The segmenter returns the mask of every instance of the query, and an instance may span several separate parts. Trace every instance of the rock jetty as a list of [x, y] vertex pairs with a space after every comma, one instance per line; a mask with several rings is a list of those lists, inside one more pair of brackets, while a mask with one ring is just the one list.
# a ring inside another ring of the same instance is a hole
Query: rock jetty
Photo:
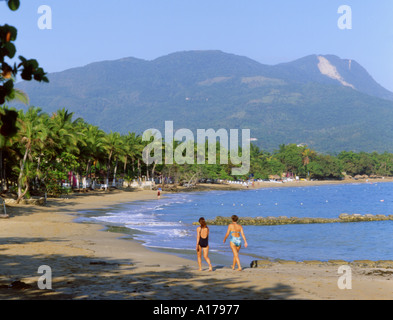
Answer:
[[377, 261], [365, 260], [355, 260], [353, 261], [335, 260], [322, 261], [318, 260], [307, 260], [303, 261], [285, 260], [280, 259], [272, 260], [264, 259], [262, 260], [253, 260], [250, 264], [250, 268], [266, 268], [276, 265], [274, 264], [296, 265], [301, 264], [305, 265], [324, 266], [333, 266], [348, 265], [356, 267], [367, 268], [382, 268], [389, 269], [393, 268], [393, 260], [381, 260]]
[[[381, 221], [386, 221], [393, 220], [393, 215], [383, 215], [379, 214], [377, 215], [367, 214], [363, 215], [359, 214], [351, 214], [343, 213], [337, 218], [319, 218], [297, 217], [290, 217], [284, 216], [274, 217], [270, 216], [266, 217], [243, 217], [239, 218], [239, 224], [244, 225], [267, 226], [276, 225], [299, 224], [310, 224], [333, 223], [358, 222]], [[210, 225], [229, 225], [232, 221], [230, 217], [217, 216], [215, 219], [205, 221]], [[194, 224], [197, 225], [196, 221]]]

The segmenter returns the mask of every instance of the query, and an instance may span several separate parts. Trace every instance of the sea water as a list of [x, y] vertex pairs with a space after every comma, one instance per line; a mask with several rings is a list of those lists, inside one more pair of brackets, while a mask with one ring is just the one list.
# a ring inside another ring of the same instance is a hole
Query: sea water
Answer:
[[[162, 250], [186, 257], [195, 258], [196, 234], [196, 222], [202, 217], [213, 220], [217, 215], [228, 217], [235, 214], [241, 217], [265, 217], [270, 216], [338, 218], [341, 213], [376, 214], [393, 214], [393, 183], [343, 184], [318, 186], [252, 189], [233, 191], [214, 191], [167, 194], [159, 200], [137, 201], [122, 204], [110, 210], [103, 210], [98, 214], [93, 211], [84, 215], [86, 219], [111, 226], [119, 226], [128, 230], [132, 237], [153, 250]], [[241, 249], [241, 259], [245, 264], [260, 258], [294, 260], [298, 261], [339, 259], [350, 261], [363, 259], [376, 260], [384, 260], [393, 259], [393, 242], [392, 237], [393, 221], [370, 222], [284, 225], [276, 226], [243, 226], [249, 247]], [[230, 262], [231, 252], [228, 240], [224, 245], [223, 240], [228, 227], [211, 225], [209, 238], [210, 254], [211, 260]]]

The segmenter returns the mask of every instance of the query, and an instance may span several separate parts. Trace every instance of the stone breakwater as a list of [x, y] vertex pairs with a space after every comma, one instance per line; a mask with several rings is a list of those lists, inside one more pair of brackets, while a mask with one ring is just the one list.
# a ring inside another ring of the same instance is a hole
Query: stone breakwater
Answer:
[[336, 266], [347, 265], [356, 267], [369, 268], [384, 268], [388, 269], [393, 268], [393, 260], [381, 260], [377, 261], [365, 260], [355, 260], [350, 262], [342, 260], [330, 260], [326, 261], [314, 260], [296, 261], [290, 260], [284, 260], [278, 259], [274, 260], [270, 260], [264, 259], [266, 260], [253, 260], [250, 265], [251, 268], [267, 268], [273, 266], [274, 264], [297, 265], [301, 264], [305, 265], [326, 266]]
[[[275, 225], [298, 224], [310, 224], [333, 223], [365, 222], [374, 221], [393, 221], [393, 215], [377, 215], [367, 214], [363, 215], [359, 214], [349, 214], [343, 213], [337, 218], [313, 218], [301, 217], [303, 218], [295, 217], [280, 216], [278, 217], [245, 217], [239, 218], [239, 224], [244, 225], [267, 226]], [[217, 216], [214, 220], [211, 219], [206, 221], [208, 225], [229, 225], [232, 221], [230, 217]], [[200, 223], [194, 222], [195, 226]]]

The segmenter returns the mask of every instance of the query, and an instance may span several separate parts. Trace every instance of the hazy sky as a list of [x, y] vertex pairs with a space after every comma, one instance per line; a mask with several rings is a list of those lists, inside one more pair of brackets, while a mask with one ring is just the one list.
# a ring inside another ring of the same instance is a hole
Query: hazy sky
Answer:
[[[291, 61], [310, 54], [335, 54], [342, 58], [354, 59], [367, 69], [374, 79], [389, 90], [393, 91], [393, 0], [278, 0], [274, 1], [255, 0], [108, 0], [21, 0], [21, 8], [15, 12], [10, 11], [4, 2], [0, 0], [0, 24], [8, 23], [18, 28], [17, 54], [30, 58], [36, 58], [47, 72], [55, 72], [101, 60], [112, 60], [130, 56], [150, 60], [176, 51], [193, 50], [221, 50], [225, 52], [246, 56], [265, 64], [272, 64]], [[342, 15], [337, 12], [340, 5], [348, 5], [352, 10], [352, 29], [341, 30], [336, 23]], [[38, 13], [38, 8], [42, 5], [50, 6], [52, 13], [52, 29], [40, 29], [37, 22], [45, 13]]]

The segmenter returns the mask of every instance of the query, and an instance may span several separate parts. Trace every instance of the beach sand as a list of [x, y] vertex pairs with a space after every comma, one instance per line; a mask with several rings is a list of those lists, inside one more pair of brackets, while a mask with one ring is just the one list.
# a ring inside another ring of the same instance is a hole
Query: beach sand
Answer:
[[378, 183], [393, 182], [393, 177], [386, 177], [384, 178], [357, 179], [329, 180], [317, 180], [313, 181], [305, 180], [298, 181], [280, 182], [265, 181], [263, 182], [255, 182], [253, 186], [246, 187], [240, 184], [218, 184], [204, 183], [198, 184], [197, 188], [199, 191], [220, 189], [221, 190], [237, 190], [242, 189], [265, 188], [288, 187], [296, 187], [319, 186], [329, 185], [350, 184], [360, 184], [364, 183], [371, 184]]
[[[217, 265], [212, 261], [214, 272], [209, 272], [205, 263], [202, 271], [198, 271], [197, 261], [185, 259], [169, 254], [149, 250], [136, 241], [125, 239], [123, 235], [107, 231], [99, 224], [73, 222], [78, 211], [108, 208], [117, 204], [137, 200], [157, 200], [156, 191], [124, 191], [116, 190], [109, 193], [100, 192], [70, 195], [68, 199], [49, 199], [47, 206], [15, 205], [7, 207], [10, 218], [0, 220], [0, 299], [76, 299], [179, 300], [239, 300], [294, 299], [326, 300], [393, 299], [393, 269], [387, 269], [352, 266], [352, 289], [338, 289], [338, 281], [342, 274], [338, 274], [338, 265], [309, 262], [305, 263], [281, 262], [268, 263], [265, 267], [253, 268], [245, 265], [243, 271], [233, 271], [229, 265]], [[49, 273], [38, 273], [38, 268], [43, 265], [50, 266], [52, 279], [51, 289], [38, 289], [38, 282], [46, 283], [39, 278]]]

